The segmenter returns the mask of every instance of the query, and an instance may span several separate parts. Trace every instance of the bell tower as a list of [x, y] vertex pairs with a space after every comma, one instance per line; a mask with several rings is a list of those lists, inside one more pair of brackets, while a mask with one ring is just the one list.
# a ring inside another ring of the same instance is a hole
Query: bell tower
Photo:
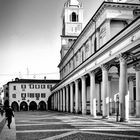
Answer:
[[61, 44], [61, 60], [64, 57], [68, 50], [71, 46], [72, 44], [77, 38], [81, 32], [83, 28], [83, 7], [82, 3], [78, 0], [67, 0], [64, 5], [64, 8], [63, 9], [61, 19], [62, 17], [62, 27]]

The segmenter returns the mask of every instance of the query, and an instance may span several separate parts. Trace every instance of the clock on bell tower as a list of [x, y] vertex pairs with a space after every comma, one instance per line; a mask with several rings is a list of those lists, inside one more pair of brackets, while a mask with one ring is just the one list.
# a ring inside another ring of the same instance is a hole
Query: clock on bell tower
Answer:
[[62, 59], [72, 44], [79, 35], [81, 32], [83, 28], [83, 7], [82, 2], [81, 2], [78, 0], [67, 0], [65, 4], [64, 3], [64, 7], [62, 13], [62, 27], [61, 44], [61, 57]]

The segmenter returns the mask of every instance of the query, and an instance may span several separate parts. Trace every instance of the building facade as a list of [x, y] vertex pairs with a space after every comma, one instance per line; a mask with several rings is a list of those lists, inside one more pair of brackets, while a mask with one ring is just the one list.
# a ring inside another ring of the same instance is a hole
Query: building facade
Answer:
[[44, 80], [30, 79], [19, 79], [17, 78], [13, 81], [11, 81], [4, 85], [4, 105], [7, 106], [9, 106], [8, 105], [12, 107], [14, 111], [20, 111], [37, 110], [47, 110], [48, 108], [48, 98], [51, 94], [51, 89], [55, 84], [59, 82], [59, 80], [50, 80], [42, 79]]
[[[85, 114], [89, 113], [95, 117], [99, 114], [104, 118], [107, 118], [111, 115], [117, 114], [116, 113], [119, 108], [120, 121], [126, 121], [129, 119], [129, 115], [135, 115], [140, 118], [140, 59], [140, 0], [113, 0], [111, 1], [104, 1], [100, 6], [91, 19], [79, 35], [70, 34], [70, 36], [63, 34], [63, 38], [67, 37], [67, 44], [65, 40], [65, 42], [67, 49], [63, 55], [61, 54], [61, 60], [58, 66], [60, 70], [60, 74], [61, 80], [57, 85], [53, 87], [52, 94], [49, 99], [51, 103], [50, 109], [61, 111], [80, 113]], [[63, 9], [67, 9], [71, 12], [68, 13], [76, 13], [71, 15], [64, 13], [67, 10], [63, 10], [62, 19], [69, 19], [72, 27], [76, 23], [81, 23], [77, 14], [78, 8], [80, 9], [78, 13], [82, 13], [81, 4], [78, 0], [67, 0]], [[73, 43], [69, 46], [72, 37], [74, 38]], [[63, 28], [62, 30], [66, 30], [67, 33], [67, 28]], [[63, 48], [63, 42], [62, 44], [61, 52]], [[70, 20], [72, 16], [74, 20]], [[78, 19], [76, 21], [75, 17]], [[68, 23], [62, 24], [64, 25]]]

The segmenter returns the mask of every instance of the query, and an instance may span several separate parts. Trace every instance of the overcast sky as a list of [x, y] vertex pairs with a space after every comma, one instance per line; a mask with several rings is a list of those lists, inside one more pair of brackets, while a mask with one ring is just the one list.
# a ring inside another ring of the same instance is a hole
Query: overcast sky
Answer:
[[[65, 0], [0, 0], [0, 86], [10, 81], [16, 77], [25, 78], [43, 78], [45, 75], [47, 79], [55, 79], [53, 78], [59, 79], [59, 70], [57, 67], [60, 61], [60, 57], [61, 39], [60, 37], [61, 33], [61, 16], [62, 10]], [[97, 9], [99, 7], [103, 0], [83, 0], [84, 10], [84, 26], [88, 22]], [[30, 74], [34, 74], [27, 77], [27, 73]]]

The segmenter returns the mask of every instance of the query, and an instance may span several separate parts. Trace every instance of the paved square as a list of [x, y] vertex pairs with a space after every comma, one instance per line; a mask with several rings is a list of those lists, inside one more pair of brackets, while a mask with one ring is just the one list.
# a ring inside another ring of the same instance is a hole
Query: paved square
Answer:
[[46, 140], [51, 140], [55, 139], [62, 140], [102, 140], [106, 139], [121, 140], [125, 140], [140, 139], [140, 121], [138, 122], [139, 121], [136, 122], [135, 120], [128, 123], [125, 123], [115, 122], [115, 120], [104, 120], [99, 117], [95, 119], [91, 116], [86, 116], [71, 114], [62, 113], [54, 112], [17, 112], [15, 113], [16, 125], [16, 132], [17, 140], [41, 140], [39, 139]]

